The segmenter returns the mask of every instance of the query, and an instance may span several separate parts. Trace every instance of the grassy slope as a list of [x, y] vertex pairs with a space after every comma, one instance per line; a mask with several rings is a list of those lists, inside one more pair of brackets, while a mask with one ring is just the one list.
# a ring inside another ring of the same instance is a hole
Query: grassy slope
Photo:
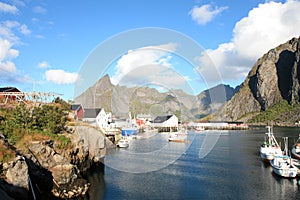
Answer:
[[247, 121], [250, 123], [266, 123], [273, 122], [278, 124], [283, 123], [290, 124], [294, 124], [300, 120], [300, 104], [293, 105], [289, 105], [287, 101], [282, 101], [282, 102], [275, 104], [265, 111], [257, 114], [252, 113], [250, 113], [256, 115], [249, 120]]

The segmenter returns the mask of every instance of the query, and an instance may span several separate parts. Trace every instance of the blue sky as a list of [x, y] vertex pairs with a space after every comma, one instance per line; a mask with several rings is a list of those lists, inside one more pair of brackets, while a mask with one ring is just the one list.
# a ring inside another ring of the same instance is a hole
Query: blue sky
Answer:
[[[165, 0], [161, 1], [125, 0], [112, 1], [104, 0], [74, 1], [60, 0], [0, 0], [0, 86], [14, 86], [24, 91], [33, 91], [52, 92], [64, 94], [63, 98], [67, 100], [73, 98], [75, 85], [84, 81], [87, 88], [95, 82], [94, 78], [88, 80], [81, 75], [86, 62], [97, 48], [103, 48], [103, 43], [114, 40], [119, 36], [131, 30], [155, 27], [176, 32], [191, 39], [204, 49], [192, 59], [198, 60], [199, 65], [193, 66], [176, 53], [180, 50], [180, 42], [168, 41], [152, 41], [142, 43], [138, 46], [125, 45], [123, 54], [116, 54], [109, 66], [102, 66], [98, 69], [89, 71], [91, 76], [100, 78], [104, 73], [109, 73], [113, 82], [117, 84], [126, 79], [141, 76], [145, 76], [143, 68], [137, 69], [139, 65], [153, 67], [151, 72], [159, 75], [163, 68], [168, 71], [167, 75], [169, 79], [165, 78], [163, 83], [160, 76], [156, 76], [157, 86], [164, 86], [164, 90], [175, 85], [166, 82], [176, 83], [182, 80], [192, 89], [192, 93], [197, 94], [208, 86], [221, 82], [230, 84], [234, 86], [242, 82], [256, 60], [270, 49], [294, 37], [300, 37], [300, 2], [295, 0], [283, 1], [235, 0], [225, 1], [207, 1]], [[210, 70], [212, 63], [222, 79], [213, 80], [214, 72]], [[146, 81], [150, 82], [154, 80], [150, 75]]]

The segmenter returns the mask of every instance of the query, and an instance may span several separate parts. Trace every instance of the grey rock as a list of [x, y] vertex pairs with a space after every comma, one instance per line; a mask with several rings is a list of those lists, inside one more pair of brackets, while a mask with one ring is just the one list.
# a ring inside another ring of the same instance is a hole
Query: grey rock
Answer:
[[299, 63], [300, 55], [300, 43], [299, 38], [294, 38], [271, 50], [258, 59], [241, 86], [240, 90], [232, 98], [222, 109], [222, 113], [225, 115], [227, 120], [241, 120], [246, 121], [247, 119], [246, 114], [254, 112], [264, 111], [273, 105], [284, 100], [288, 101], [291, 104], [299, 103], [300, 88], [299, 86], [300, 76], [298, 75], [300, 71], [300, 61]]

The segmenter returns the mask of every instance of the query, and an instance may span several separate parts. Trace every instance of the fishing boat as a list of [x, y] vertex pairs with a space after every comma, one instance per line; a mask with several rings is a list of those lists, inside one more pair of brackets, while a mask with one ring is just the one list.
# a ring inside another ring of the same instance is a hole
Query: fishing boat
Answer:
[[293, 146], [291, 151], [292, 157], [296, 158], [296, 159], [300, 160], [300, 134], [297, 140]]
[[117, 146], [117, 147], [121, 148], [125, 148], [129, 147], [129, 143], [127, 139], [128, 138], [123, 137], [118, 141]]
[[168, 139], [169, 142], [175, 142], [184, 143], [185, 141], [186, 136], [184, 135], [174, 133], [170, 135]]
[[122, 130], [122, 136], [128, 136], [137, 134], [139, 131], [140, 130], [136, 127], [123, 127]]
[[296, 177], [298, 173], [298, 168], [294, 165], [291, 157], [288, 153], [287, 151], [288, 147], [288, 138], [286, 137], [284, 137], [285, 147], [285, 151], [284, 155], [278, 155], [274, 156], [274, 159], [270, 161], [270, 163], [272, 167], [274, 172], [278, 175], [283, 177], [292, 178]]
[[280, 146], [277, 142], [275, 138], [271, 129], [271, 126], [267, 126], [268, 132], [266, 133], [267, 137], [265, 140], [265, 142], [261, 145], [260, 150], [260, 157], [264, 160], [268, 162], [274, 159], [274, 156], [280, 156], [282, 155], [282, 151]]
[[168, 140], [170, 142], [175, 142], [184, 143], [187, 136], [187, 131], [186, 129], [182, 129], [177, 132], [170, 132]]
[[274, 172], [280, 176], [289, 178], [293, 178], [297, 176], [298, 170], [298, 168], [294, 165], [292, 160], [290, 156], [275, 156], [273, 160], [270, 161], [270, 163], [272, 167]]
[[129, 113], [128, 119], [126, 121], [125, 127], [124, 125], [121, 130], [122, 130], [122, 136], [128, 136], [137, 134], [139, 131], [139, 127], [137, 125], [135, 120], [133, 118], [132, 120], [131, 113]]

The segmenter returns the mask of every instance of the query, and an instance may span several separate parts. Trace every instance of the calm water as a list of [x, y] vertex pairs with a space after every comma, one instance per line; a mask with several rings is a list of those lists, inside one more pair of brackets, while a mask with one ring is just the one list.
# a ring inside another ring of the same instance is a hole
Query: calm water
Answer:
[[[207, 131], [200, 134], [190, 134], [188, 143], [168, 143], [166, 134], [154, 135], [145, 139], [131, 140], [129, 149], [117, 149], [108, 151], [105, 162], [104, 170], [96, 169], [90, 173], [88, 178], [91, 184], [87, 199], [93, 200], [100, 199], [273, 199], [300, 199], [300, 186], [297, 185], [297, 179], [283, 179], [274, 174], [271, 167], [261, 161], [259, 157], [258, 149], [264, 138], [265, 128], [261, 128], [244, 131]], [[298, 138], [299, 130], [291, 128], [274, 128], [274, 134], [278, 142], [282, 143], [282, 137], [289, 136], [289, 147]], [[199, 158], [199, 153], [206, 134], [215, 134], [220, 135], [214, 147], [204, 158]]]

